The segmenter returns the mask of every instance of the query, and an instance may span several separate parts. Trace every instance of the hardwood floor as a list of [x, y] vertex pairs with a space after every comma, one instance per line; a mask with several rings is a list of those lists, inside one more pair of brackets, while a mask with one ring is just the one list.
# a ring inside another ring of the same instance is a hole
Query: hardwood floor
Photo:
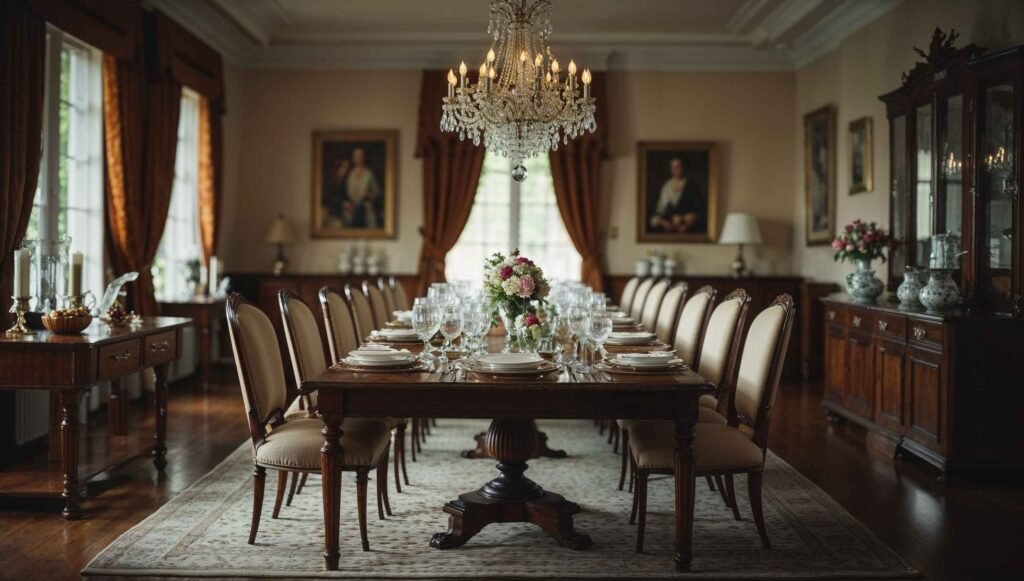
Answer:
[[[856, 426], [828, 424], [821, 410], [821, 387], [788, 384], [779, 391], [769, 447], [822, 488], [899, 553], [907, 558], [931, 579], [997, 579], [1019, 575], [1020, 554], [1024, 546], [1024, 489], [960, 483], [948, 488], [936, 481], [937, 471], [913, 459], [895, 463], [867, 449], [864, 431]], [[211, 469], [248, 436], [233, 368], [219, 367], [209, 392], [204, 393], [188, 381], [171, 386], [167, 477], [158, 480], [149, 458], [140, 458], [106, 474], [104, 480], [91, 486], [82, 521], [66, 522], [56, 512], [24, 511], [24, 500], [14, 505], [8, 500], [0, 513], [0, 579], [74, 579], [85, 564], [108, 544]], [[132, 407], [130, 422], [132, 433], [151, 434], [152, 422], [148, 407]], [[90, 425], [91, 438], [105, 438], [105, 421], [101, 414]], [[609, 446], [609, 463], [618, 462]]]

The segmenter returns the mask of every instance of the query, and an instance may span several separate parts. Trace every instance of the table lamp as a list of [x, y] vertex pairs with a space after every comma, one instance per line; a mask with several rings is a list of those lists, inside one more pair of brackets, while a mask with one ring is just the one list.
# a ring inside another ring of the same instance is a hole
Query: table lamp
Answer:
[[762, 244], [762, 237], [756, 218], [750, 214], [741, 212], [734, 212], [727, 214], [722, 232], [718, 242], [722, 244], [734, 244], [738, 245], [737, 255], [731, 265], [734, 277], [739, 278], [749, 274], [744, 260], [743, 249], [746, 244]]
[[296, 239], [295, 233], [290, 223], [283, 213], [279, 213], [270, 225], [265, 236], [265, 242], [278, 245], [278, 254], [273, 266], [273, 276], [279, 276], [283, 274], [287, 266], [287, 260], [284, 254], [284, 245], [294, 243]]

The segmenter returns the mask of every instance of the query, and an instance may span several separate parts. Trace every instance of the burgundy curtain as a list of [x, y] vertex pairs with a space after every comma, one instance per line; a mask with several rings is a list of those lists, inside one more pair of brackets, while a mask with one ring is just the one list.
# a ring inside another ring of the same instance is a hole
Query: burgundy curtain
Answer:
[[604, 289], [601, 259], [601, 238], [599, 232], [602, 162], [606, 155], [607, 127], [607, 104], [604, 73], [594, 73], [592, 95], [596, 100], [595, 119], [598, 127], [594, 133], [587, 133], [551, 152], [549, 156], [555, 194], [559, 211], [574, 246], [582, 258], [581, 281], [599, 291]]
[[44, 90], [45, 84], [46, 29], [44, 20], [30, 10], [25, 0], [9, 0], [2, 3], [0, 29], [0, 129], [0, 229], [0, 306], [0, 319], [5, 319], [12, 290], [12, 254], [24, 238], [30, 217], [38, 179], [41, 159]]
[[173, 183], [181, 93], [181, 84], [157, 67], [151, 68], [157, 72], [147, 77], [144, 57], [141, 50], [137, 50], [133, 59], [125, 60], [105, 55], [103, 68], [104, 92], [104, 120], [107, 170], [106, 175], [107, 217], [111, 264], [118, 275], [128, 271], [139, 271], [139, 279], [128, 287], [130, 307], [142, 315], [159, 315], [159, 308], [155, 298], [151, 269], [166, 222]]
[[415, 155], [423, 161], [423, 199], [424, 221], [421, 231], [423, 239], [419, 262], [417, 292], [423, 296], [431, 283], [445, 280], [445, 257], [458, 240], [468, 220], [484, 160], [484, 147], [474, 146], [470, 140], [460, 140], [458, 134], [440, 131], [442, 99], [447, 93], [447, 82], [443, 71], [424, 71], [421, 87], [419, 123]]

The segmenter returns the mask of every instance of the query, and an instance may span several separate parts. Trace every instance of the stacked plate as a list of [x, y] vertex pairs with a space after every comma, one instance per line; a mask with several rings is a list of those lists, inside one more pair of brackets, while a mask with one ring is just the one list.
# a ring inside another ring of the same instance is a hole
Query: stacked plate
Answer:
[[397, 310], [393, 312], [394, 319], [399, 322], [402, 322], [411, 324], [412, 320], [412, 311], [407, 311]]
[[640, 345], [647, 345], [654, 341], [656, 337], [654, 333], [643, 331], [613, 331], [607, 338], [606, 343], [612, 345], [621, 345], [625, 346]]
[[471, 371], [494, 375], [532, 375], [548, 373], [560, 369], [559, 365], [545, 359], [539, 355], [528, 353], [500, 353], [484, 355], [478, 358], [470, 364]]
[[394, 342], [420, 342], [420, 338], [414, 330], [402, 328], [388, 328], [374, 331], [371, 337], [375, 340]]
[[350, 352], [343, 362], [352, 367], [365, 368], [396, 369], [411, 367], [418, 363], [416, 357], [406, 349], [394, 349], [388, 346], [376, 345], [365, 345], [359, 349]]
[[686, 368], [686, 364], [672, 351], [663, 351], [659, 352], [618, 354], [605, 363], [611, 370], [641, 372], [678, 371]]
[[639, 326], [636, 320], [632, 317], [623, 313], [619, 313], [618, 315], [612, 317], [613, 330], [631, 330], [635, 329]]

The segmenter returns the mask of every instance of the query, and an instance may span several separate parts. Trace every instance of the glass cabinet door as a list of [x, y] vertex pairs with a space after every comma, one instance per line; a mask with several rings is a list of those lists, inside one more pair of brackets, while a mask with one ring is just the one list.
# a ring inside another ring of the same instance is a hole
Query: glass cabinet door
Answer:
[[[907, 223], [906, 219], [909, 191], [907, 187], [907, 166], [906, 159], [907, 137], [907, 122], [906, 115], [899, 115], [892, 118], [891, 122], [892, 140], [890, 153], [891, 157], [891, 198], [890, 207], [892, 214], [892, 234], [895, 238], [908, 244], [907, 237]], [[907, 254], [906, 247], [902, 244], [895, 247], [890, 254], [891, 273], [890, 280], [890, 287], [895, 288], [894, 281], [902, 279], [907, 263]]]
[[941, 134], [943, 141], [941, 152], [940, 169], [942, 181], [942, 199], [941, 215], [938, 220], [939, 233], [955, 234], [962, 237], [962, 214], [963, 184], [962, 167], [964, 146], [963, 131], [963, 97], [959, 95], [946, 99], [945, 104], [945, 113]]
[[931, 104], [917, 107], [915, 114], [915, 144], [916, 142], [914, 203], [911, 216], [914, 239], [914, 265], [927, 267], [929, 263], [931, 243], [934, 193], [932, 177], [933, 159], [933, 109]]
[[1014, 178], [1014, 162], [1015, 156], [1013, 136], [1014, 117], [1014, 85], [1002, 84], [986, 88], [984, 95], [984, 115], [982, 131], [980, 168], [983, 206], [983, 221], [981, 225], [981, 285], [986, 292], [998, 305], [1005, 304], [1010, 288], [1010, 273], [1014, 235], [1013, 228], [1013, 211], [1014, 195], [1018, 186]]

